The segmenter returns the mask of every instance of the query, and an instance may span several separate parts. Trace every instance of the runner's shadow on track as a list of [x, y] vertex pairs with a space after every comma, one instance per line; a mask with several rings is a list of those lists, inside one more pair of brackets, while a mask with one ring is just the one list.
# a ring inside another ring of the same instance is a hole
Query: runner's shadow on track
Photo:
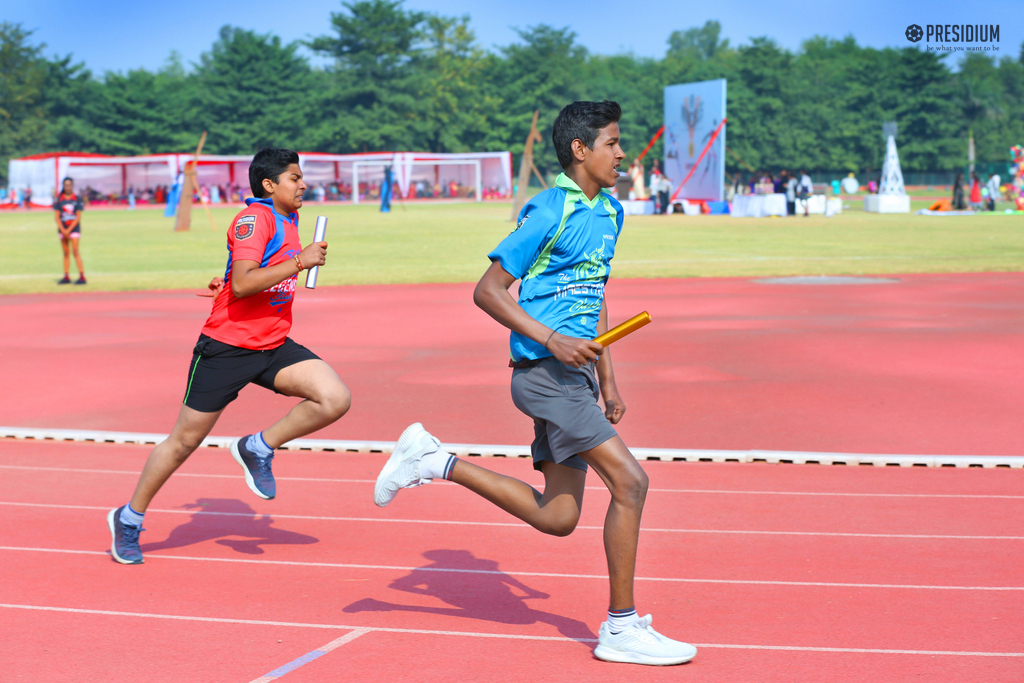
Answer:
[[263, 545], [314, 544], [320, 542], [318, 538], [291, 531], [272, 527], [273, 517], [266, 515], [259, 516], [246, 502], [233, 499], [217, 499], [199, 498], [195, 503], [183, 505], [187, 509], [198, 509], [188, 522], [174, 528], [164, 541], [142, 544], [141, 551], [146, 552], [182, 547], [214, 540], [218, 544], [229, 547], [240, 553], [251, 555], [264, 554]]
[[432, 562], [392, 582], [390, 588], [404, 592], [433, 597], [453, 607], [440, 607], [394, 604], [370, 598], [363, 599], [345, 607], [345, 613], [401, 611], [445, 615], [505, 624], [525, 625], [537, 623], [551, 624], [565, 637], [577, 640], [598, 638], [587, 625], [580, 621], [534, 609], [525, 602], [530, 599], [548, 599], [550, 595], [533, 589], [511, 576], [498, 570], [497, 561], [474, 557], [470, 551], [437, 549], [426, 552], [422, 555]]

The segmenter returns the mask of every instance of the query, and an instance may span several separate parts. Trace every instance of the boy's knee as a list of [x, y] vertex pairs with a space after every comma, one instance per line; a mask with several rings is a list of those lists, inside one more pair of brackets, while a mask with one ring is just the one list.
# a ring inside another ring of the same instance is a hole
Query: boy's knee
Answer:
[[536, 527], [542, 532], [548, 535], [559, 537], [564, 537], [569, 535], [573, 532], [577, 525], [579, 520], [579, 513], [560, 516], [546, 521]]
[[632, 473], [620, 481], [613, 494], [618, 500], [628, 505], [639, 508], [643, 507], [649, 487], [649, 479], [646, 473], [639, 467], [636, 472]]
[[168, 440], [172, 456], [179, 462], [183, 462], [202, 445], [203, 438], [190, 435], [177, 435], [173, 438]]
[[329, 393], [323, 400], [322, 405], [332, 420], [340, 419], [343, 415], [347, 413], [351, 407], [351, 394], [344, 386]]

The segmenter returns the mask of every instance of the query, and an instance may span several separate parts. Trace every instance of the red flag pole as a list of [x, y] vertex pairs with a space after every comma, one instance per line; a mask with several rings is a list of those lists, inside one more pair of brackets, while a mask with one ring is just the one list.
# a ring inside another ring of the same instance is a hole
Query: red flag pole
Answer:
[[695, 162], [690, 171], [671, 197], [670, 202], [674, 202], [682, 188], [693, 174], [701, 161], [716, 139], [727, 120], [724, 117], [712, 135], [709, 141]]
[[645, 149], [637, 156], [636, 161], [640, 161], [653, 146], [662, 134], [664, 130], [664, 124], [656, 133], [651, 140]]

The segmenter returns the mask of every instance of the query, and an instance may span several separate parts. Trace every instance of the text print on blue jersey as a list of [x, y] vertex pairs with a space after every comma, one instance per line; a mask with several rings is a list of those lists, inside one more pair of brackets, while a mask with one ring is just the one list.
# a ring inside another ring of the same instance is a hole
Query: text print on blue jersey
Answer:
[[[518, 302], [527, 314], [561, 334], [586, 339], [594, 338], [616, 244], [622, 225], [622, 207], [607, 191], [589, 200], [571, 179], [562, 173], [556, 181], [556, 187], [540, 193], [527, 204], [515, 229], [487, 256], [499, 262], [506, 272], [520, 280]], [[509, 349], [514, 360], [533, 359], [551, 355], [544, 346], [512, 331]]]

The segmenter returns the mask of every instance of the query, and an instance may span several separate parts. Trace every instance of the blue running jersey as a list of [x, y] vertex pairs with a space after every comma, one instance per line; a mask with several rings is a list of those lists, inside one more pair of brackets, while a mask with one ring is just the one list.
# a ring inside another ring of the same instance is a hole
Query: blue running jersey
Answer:
[[[516, 229], [487, 256], [493, 261], [497, 261], [505, 271], [521, 281], [518, 303], [530, 316], [561, 334], [588, 339], [597, 337], [596, 328], [616, 243], [623, 224], [622, 205], [605, 189], [590, 201], [576, 183], [563, 173], [557, 177], [556, 186], [537, 195], [521, 210]], [[513, 331], [509, 342], [513, 360], [537, 359], [552, 355], [545, 347]]]

